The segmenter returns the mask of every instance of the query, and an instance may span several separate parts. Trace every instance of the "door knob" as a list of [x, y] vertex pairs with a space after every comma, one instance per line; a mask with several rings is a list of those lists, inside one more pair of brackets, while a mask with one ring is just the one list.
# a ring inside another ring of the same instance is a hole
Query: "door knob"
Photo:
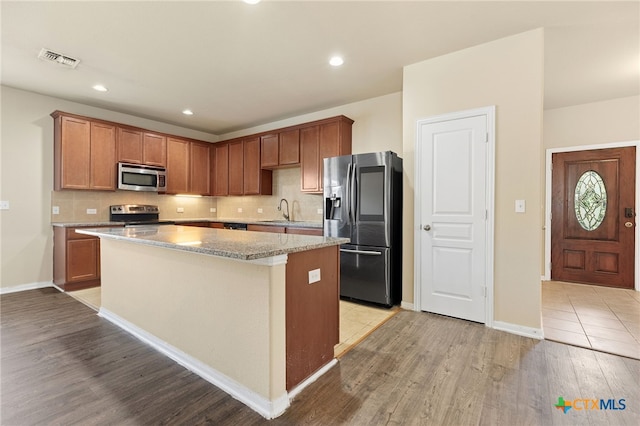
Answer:
[[428, 225], [424, 225], [423, 228], [425, 231], [429, 231], [431, 230], [431, 226], [427, 224]]
[[631, 222], [627, 222], [623, 225], [625, 225], [625, 227], [629, 228], [633, 227], [633, 223]]

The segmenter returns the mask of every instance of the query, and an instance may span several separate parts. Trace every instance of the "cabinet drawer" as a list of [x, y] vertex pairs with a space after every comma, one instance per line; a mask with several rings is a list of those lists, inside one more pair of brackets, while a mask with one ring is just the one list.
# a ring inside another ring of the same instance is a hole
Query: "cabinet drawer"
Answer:
[[309, 235], [318, 236], [323, 236], [323, 231], [322, 229], [310, 228], [301, 228], [289, 227], [286, 229], [286, 233], [293, 234]]
[[277, 233], [285, 233], [285, 227], [279, 226], [266, 225], [262, 225], [248, 224], [247, 226], [247, 230], [250, 231], [266, 232]]
[[66, 231], [66, 238], [67, 240], [88, 239], [98, 239], [98, 237], [82, 234], [76, 232], [75, 233], [76, 229], [82, 229], [84, 228], [67, 228]]

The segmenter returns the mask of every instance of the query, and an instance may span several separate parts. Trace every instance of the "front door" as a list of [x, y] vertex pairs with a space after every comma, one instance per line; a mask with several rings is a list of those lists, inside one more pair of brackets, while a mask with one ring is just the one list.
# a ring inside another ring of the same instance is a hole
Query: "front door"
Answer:
[[551, 237], [552, 250], [551, 279], [631, 289], [634, 285], [635, 227], [635, 147], [625, 147], [552, 154], [552, 196]]
[[416, 231], [420, 256], [416, 261], [420, 263], [420, 308], [426, 311], [485, 323], [485, 303], [487, 256], [486, 244], [487, 238], [486, 222], [487, 214], [486, 192], [487, 188], [488, 115], [478, 114], [444, 121], [423, 123], [419, 126], [418, 152], [421, 171], [415, 188], [419, 193], [419, 225], [421, 229]]

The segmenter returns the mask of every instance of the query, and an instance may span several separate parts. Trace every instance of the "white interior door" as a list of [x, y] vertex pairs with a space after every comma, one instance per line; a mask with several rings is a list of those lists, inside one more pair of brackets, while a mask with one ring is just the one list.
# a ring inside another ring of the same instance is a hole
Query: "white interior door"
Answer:
[[417, 158], [420, 171], [417, 175], [416, 192], [420, 191], [416, 215], [417, 222], [416, 239], [418, 246], [416, 262], [420, 262], [419, 275], [420, 310], [427, 311], [483, 323], [486, 323], [487, 249], [487, 207], [488, 115], [473, 115], [433, 122], [423, 122], [419, 124]]

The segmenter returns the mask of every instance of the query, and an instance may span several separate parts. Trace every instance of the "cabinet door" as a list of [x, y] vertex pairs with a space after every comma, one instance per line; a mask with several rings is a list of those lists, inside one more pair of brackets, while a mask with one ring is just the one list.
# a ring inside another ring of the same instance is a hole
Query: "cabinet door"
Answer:
[[243, 193], [246, 195], [256, 195], [260, 194], [261, 183], [260, 180], [261, 175], [260, 156], [260, 138], [244, 139], [244, 172]]
[[273, 167], [277, 167], [279, 164], [279, 139], [278, 134], [271, 134], [269, 135], [265, 135], [260, 138], [261, 148], [261, 167], [266, 168]]
[[297, 165], [300, 161], [300, 132], [297, 128], [296, 130], [287, 131], [279, 133], [279, 157], [278, 162], [280, 166], [289, 165]]
[[227, 143], [215, 143], [211, 149], [212, 153], [212, 168], [211, 172], [212, 176], [212, 191], [214, 196], [225, 196], [229, 194], [229, 148]]
[[167, 163], [167, 157], [166, 138], [165, 136], [149, 133], [144, 133], [143, 138], [143, 142], [142, 163], [146, 165], [166, 167]]
[[319, 126], [312, 126], [300, 130], [301, 168], [301, 190], [304, 192], [318, 192], [321, 187], [319, 181], [320, 176], [319, 163]]
[[100, 278], [99, 259], [99, 238], [85, 238], [83, 239], [76, 239], [67, 241], [67, 282], [76, 282]]
[[76, 118], [62, 116], [61, 121], [60, 151], [61, 157], [60, 172], [60, 187], [66, 189], [89, 189], [90, 185], [90, 167], [91, 161], [90, 157], [91, 149], [91, 128], [90, 121]]
[[118, 139], [117, 143], [118, 161], [134, 164], [141, 164], [143, 157], [143, 132], [136, 130], [124, 128], [118, 128]]
[[91, 125], [90, 178], [90, 188], [100, 190], [116, 190], [116, 127], [112, 125], [92, 122]]
[[309, 235], [319, 236], [323, 236], [323, 230], [318, 228], [303, 228], [287, 227], [286, 229], [286, 233], [290, 234]]
[[178, 139], [168, 138], [167, 143], [167, 194], [189, 193], [189, 157], [190, 150], [189, 141]]
[[201, 195], [210, 195], [210, 144], [204, 143], [191, 142], [190, 159], [190, 188], [189, 193]]
[[279, 226], [264, 225], [252, 224], [248, 224], [247, 226], [247, 230], [250, 231], [262, 232], [279, 233], [285, 233], [285, 227]]
[[228, 144], [228, 160], [229, 158], [228, 179], [229, 195], [243, 195], [244, 182], [244, 165], [243, 160], [244, 156], [243, 149], [243, 141], [236, 141]]

